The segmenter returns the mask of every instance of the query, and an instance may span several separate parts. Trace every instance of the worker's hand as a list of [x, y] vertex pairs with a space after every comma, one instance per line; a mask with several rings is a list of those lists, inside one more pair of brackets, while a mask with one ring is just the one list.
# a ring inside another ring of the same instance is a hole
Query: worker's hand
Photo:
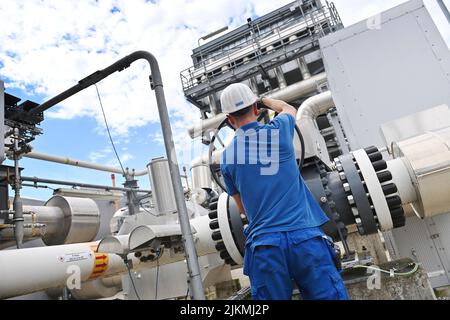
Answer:
[[240, 216], [244, 224], [245, 225], [249, 223], [247, 217], [244, 213], [241, 213]]
[[261, 97], [257, 100], [256, 105], [257, 103], [257, 109], [267, 109], [267, 107], [263, 102], [263, 98], [265, 97]]

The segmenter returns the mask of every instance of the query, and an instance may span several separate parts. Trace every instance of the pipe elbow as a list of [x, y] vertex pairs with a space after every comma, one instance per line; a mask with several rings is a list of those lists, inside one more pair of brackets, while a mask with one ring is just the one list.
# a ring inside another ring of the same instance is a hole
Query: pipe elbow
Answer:
[[303, 102], [303, 104], [301, 105], [297, 114], [297, 121], [300, 121], [308, 119], [311, 120], [315, 120], [319, 116], [325, 113], [330, 110], [334, 106], [334, 102], [330, 90], [325, 92], [321, 93], [310, 98]]

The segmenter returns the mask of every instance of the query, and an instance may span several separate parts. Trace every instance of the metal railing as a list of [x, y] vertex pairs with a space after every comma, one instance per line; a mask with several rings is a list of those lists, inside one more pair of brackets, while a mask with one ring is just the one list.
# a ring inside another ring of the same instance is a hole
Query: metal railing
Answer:
[[[183, 90], [186, 91], [211, 80], [218, 76], [231, 71], [245, 64], [259, 59], [275, 50], [283, 50], [288, 51], [287, 47], [294, 42], [310, 38], [312, 42], [317, 41], [319, 38], [336, 30], [342, 28], [342, 22], [333, 3], [327, 3], [326, 6], [310, 10], [301, 15], [287, 19], [280, 24], [280, 21], [271, 24], [260, 30], [258, 24], [253, 25], [253, 35], [250, 30], [246, 36], [250, 38], [235, 47], [226, 50], [222, 47], [216, 50], [213, 56], [203, 55], [204, 59], [198, 64], [182, 71], [180, 75]], [[301, 29], [294, 28], [301, 25]], [[285, 31], [292, 29], [291, 33]], [[252, 50], [244, 50], [249, 47]]]

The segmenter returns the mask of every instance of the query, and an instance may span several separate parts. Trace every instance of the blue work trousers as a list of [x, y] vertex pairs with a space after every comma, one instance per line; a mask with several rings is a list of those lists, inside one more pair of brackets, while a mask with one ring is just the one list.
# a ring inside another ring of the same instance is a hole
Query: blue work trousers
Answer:
[[320, 235], [306, 240], [301, 230], [289, 232], [271, 233], [258, 236], [246, 248], [244, 267], [244, 273], [250, 277], [253, 300], [292, 300], [293, 279], [298, 287], [303, 300], [348, 300], [348, 295], [341, 277], [334, 262], [335, 252], [330, 243]]

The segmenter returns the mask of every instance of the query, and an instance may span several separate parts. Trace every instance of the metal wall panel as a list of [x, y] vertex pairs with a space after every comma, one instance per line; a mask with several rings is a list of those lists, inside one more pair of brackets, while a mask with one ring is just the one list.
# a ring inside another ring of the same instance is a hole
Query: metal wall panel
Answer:
[[410, 114], [443, 104], [450, 105], [450, 52], [422, 1], [413, 0], [383, 13], [379, 16], [379, 25], [372, 25], [364, 21], [331, 34], [320, 40], [321, 47], [332, 94], [352, 150], [371, 145], [385, 145], [379, 131], [382, 124]]
[[[406, 226], [402, 228], [393, 230], [392, 234], [395, 240], [396, 245], [399, 257], [410, 257], [420, 262], [428, 274], [431, 284], [434, 288], [450, 285], [450, 262], [448, 258], [448, 248], [450, 248], [450, 235], [445, 230], [450, 224], [450, 216], [449, 214], [428, 219], [420, 220], [415, 217], [409, 217], [406, 222]], [[440, 232], [432, 230], [437, 227]]]
[[[369, 21], [364, 21], [329, 35], [320, 40], [321, 47], [329, 83], [342, 125], [352, 150], [372, 145], [384, 146], [385, 142], [382, 137], [380, 128], [385, 123], [444, 104], [450, 105], [450, 52], [422, 1], [413, 0], [385, 12]], [[450, 285], [450, 214], [420, 221], [416, 216], [407, 218], [406, 227], [392, 231], [392, 237], [388, 236], [390, 252], [395, 253], [395, 257], [410, 257], [420, 261], [428, 273], [433, 287]]]

